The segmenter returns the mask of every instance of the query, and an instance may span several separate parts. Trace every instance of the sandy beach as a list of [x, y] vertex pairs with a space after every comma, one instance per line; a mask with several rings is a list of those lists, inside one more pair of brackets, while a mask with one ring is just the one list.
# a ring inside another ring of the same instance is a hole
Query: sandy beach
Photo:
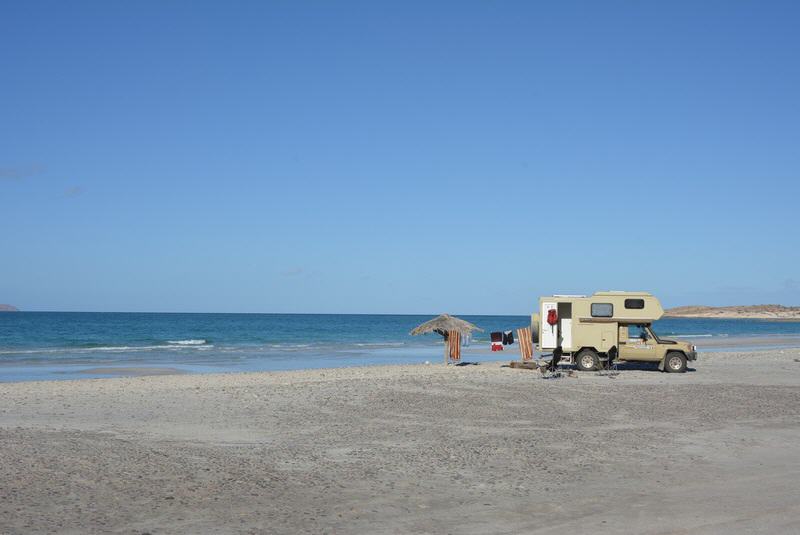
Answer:
[[177, 375], [0, 384], [0, 533], [123, 533], [127, 534], [226, 533], [798, 533], [800, 521], [800, 348], [768, 351], [702, 354], [688, 374], [663, 374], [643, 366], [628, 366], [615, 376], [584, 373], [559, 379], [542, 379], [537, 372], [506, 368], [500, 362], [446, 369], [442, 364], [219, 375]]

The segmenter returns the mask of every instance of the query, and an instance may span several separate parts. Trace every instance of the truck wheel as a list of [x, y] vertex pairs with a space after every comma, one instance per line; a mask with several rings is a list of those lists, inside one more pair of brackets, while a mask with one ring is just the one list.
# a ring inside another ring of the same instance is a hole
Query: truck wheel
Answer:
[[593, 371], [599, 368], [599, 356], [593, 349], [583, 349], [578, 354], [576, 358], [576, 365], [578, 370], [583, 371]]
[[682, 373], [686, 372], [687, 366], [687, 361], [685, 356], [681, 352], [671, 351], [673, 352], [668, 352], [665, 358], [665, 363], [664, 370], [670, 373]]

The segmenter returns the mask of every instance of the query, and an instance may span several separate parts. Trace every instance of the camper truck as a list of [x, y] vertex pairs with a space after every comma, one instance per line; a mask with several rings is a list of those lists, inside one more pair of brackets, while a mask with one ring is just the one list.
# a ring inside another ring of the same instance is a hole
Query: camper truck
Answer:
[[561, 356], [561, 362], [574, 364], [579, 370], [590, 371], [606, 367], [615, 360], [625, 361], [657, 362], [661, 371], [681, 373], [686, 371], [688, 361], [696, 360], [696, 347], [690, 344], [661, 338], [652, 330], [652, 323], [662, 317], [663, 309], [657, 298], [645, 292], [598, 291], [591, 296], [575, 295], [555, 295], [540, 298], [538, 312], [532, 315], [531, 331], [538, 349], [543, 352], [551, 351]]

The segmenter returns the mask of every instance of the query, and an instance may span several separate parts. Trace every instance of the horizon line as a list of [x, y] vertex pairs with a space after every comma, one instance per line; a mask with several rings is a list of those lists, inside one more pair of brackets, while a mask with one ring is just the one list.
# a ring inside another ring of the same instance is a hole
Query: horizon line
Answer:
[[437, 316], [441, 314], [445, 314], [467, 316], [526, 316], [531, 314], [481, 314], [473, 313], [451, 314], [449, 312], [433, 313], [393, 313], [381, 312], [377, 313], [363, 312], [252, 312], [220, 312], [198, 311], [124, 311], [72, 310], [28, 310], [18, 309], [14, 310], [0, 311], [0, 316], [5, 312], [12, 314], [15, 313], [64, 313], [87, 314], [228, 314], [251, 315], [329, 315], [376, 316]]

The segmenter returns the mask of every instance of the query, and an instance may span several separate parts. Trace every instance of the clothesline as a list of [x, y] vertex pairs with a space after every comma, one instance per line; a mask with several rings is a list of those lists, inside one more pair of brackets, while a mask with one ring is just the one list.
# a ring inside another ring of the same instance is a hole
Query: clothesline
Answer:
[[504, 345], [512, 345], [514, 342], [514, 338], [513, 331], [509, 330], [504, 331], [496, 331], [490, 333], [491, 343], [491, 347], [492, 351], [502, 351]]

